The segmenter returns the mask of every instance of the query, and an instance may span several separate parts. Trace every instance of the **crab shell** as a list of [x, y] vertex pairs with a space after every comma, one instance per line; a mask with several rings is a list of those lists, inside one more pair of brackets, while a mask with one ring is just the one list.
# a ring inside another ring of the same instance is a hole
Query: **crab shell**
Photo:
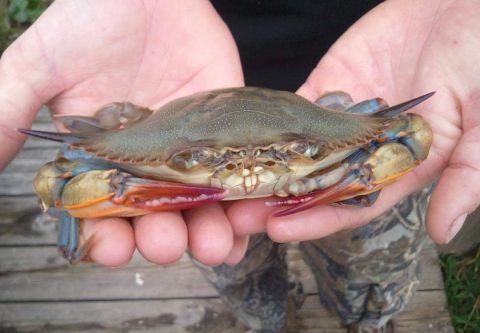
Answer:
[[[64, 146], [56, 161], [46, 166], [36, 178], [36, 190], [44, 205], [65, 209], [73, 216], [81, 218], [114, 215], [140, 215], [156, 210], [185, 208], [211, 200], [230, 200], [271, 196], [299, 198], [279, 201], [279, 205], [293, 204], [304, 206], [306, 201], [320, 203], [341, 201], [375, 192], [411, 169], [427, 156], [432, 139], [432, 132], [420, 115], [399, 113], [425, 100], [430, 94], [388, 109], [386, 102], [378, 98], [354, 104], [347, 94], [340, 92], [331, 93], [313, 103], [293, 93], [260, 88], [244, 87], [203, 92], [172, 101], [155, 112], [127, 103], [112, 104], [98, 111], [95, 117], [63, 117], [64, 124], [74, 132], [70, 134], [50, 133], [24, 130], [25, 133], [64, 142]], [[332, 190], [332, 186], [336, 186], [334, 195], [324, 193]], [[104, 120], [109, 117], [115, 118], [114, 124]], [[342, 183], [348, 179], [348, 190]]]

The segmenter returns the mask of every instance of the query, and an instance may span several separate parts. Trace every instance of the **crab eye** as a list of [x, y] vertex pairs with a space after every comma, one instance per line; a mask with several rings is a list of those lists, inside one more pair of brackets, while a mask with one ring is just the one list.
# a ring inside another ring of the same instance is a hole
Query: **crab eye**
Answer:
[[308, 149], [307, 147], [306, 151], [302, 154], [308, 157], [313, 158], [317, 156], [320, 150], [318, 145], [314, 144], [308, 144]]
[[171, 166], [176, 169], [181, 170], [187, 170], [192, 168], [198, 164], [198, 162], [194, 159], [192, 154], [190, 153], [192, 152], [183, 152], [172, 157], [171, 160]]
[[303, 155], [307, 157], [314, 158], [318, 155], [320, 149], [319, 145], [313, 142], [305, 141], [299, 141], [292, 144], [291, 143], [290, 150], [291, 150], [299, 154]]
[[170, 158], [169, 164], [174, 168], [180, 170], [187, 170], [191, 169], [200, 164], [210, 164], [216, 155], [214, 151], [210, 149], [204, 148], [195, 148], [193, 149], [185, 150], [177, 153]]

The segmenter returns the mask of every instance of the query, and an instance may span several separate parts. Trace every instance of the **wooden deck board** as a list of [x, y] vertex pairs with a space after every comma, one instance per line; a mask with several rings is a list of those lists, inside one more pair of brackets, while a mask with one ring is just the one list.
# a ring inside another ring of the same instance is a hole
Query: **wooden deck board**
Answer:
[[[0, 330], [14, 327], [17, 332], [40, 332], [44, 330], [51, 332], [123, 332], [233, 332], [245, 332], [243, 328], [217, 298], [209, 299], [195, 299], [190, 299], [95, 301], [83, 302], [58, 302], [44, 303], [38, 302], [0, 303]], [[453, 333], [448, 313], [444, 307], [438, 305], [438, 299], [442, 297], [442, 290], [433, 292], [419, 292], [418, 296], [410, 303], [406, 311], [397, 317], [394, 323], [398, 333]], [[288, 332], [313, 332], [344, 333], [345, 331], [338, 319], [319, 306], [316, 296], [310, 295], [295, 319], [289, 322]]]
[[[116, 269], [103, 268], [93, 264], [69, 265], [57, 255], [55, 244], [55, 222], [40, 212], [33, 194], [32, 180], [38, 167], [55, 156], [57, 144], [52, 143], [29, 140], [25, 148], [12, 164], [0, 176], [0, 332], [10, 333], [27, 332], [96, 332], [100, 333], [115, 332], [173, 332], [220, 332], [233, 333], [245, 331], [219, 299], [217, 293], [207, 282], [186, 256], [176, 264], [162, 267], [147, 263], [137, 252], [129, 266]], [[404, 312], [395, 319], [396, 333], [432, 332], [453, 333], [448, 312], [435, 247], [429, 242], [422, 252], [424, 264], [424, 279], [419, 285], [417, 294]], [[301, 259], [297, 249], [293, 246], [289, 251], [289, 267], [302, 280], [308, 297], [301, 310], [288, 322], [288, 332], [313, 333], [345, 333], [344, 329], [337, 318], [323, 309], [317, 298], [313, 276]], [[44, 130], [52, 129], [44, 112], [37, 121], [36, 128]]]
[[[54, 246], [31, 247], [4, 247], [0, 253], [0, 301], [16, 301], [91, 300], [106, 299], [110, 300], [121, 299], [177, 298], [202, 297], [216, 297], [217, 293], [191, 263], [188, 256], [184, 256], [178, 263], [167, 266], [158, 266], [148, 263], [137, 253], [130, 264], [126, 267], [115, 269], [108, 269], [92, 264], [83, 264], [75, 266], [71, 266], [58, 256]], [[435, 255], [430, 246], [423, 251], [424, 261], [431, 263], [424, 265], [425, 278], [419, 286], [418, 290], [443, 290], [443, 284], [437, 267], [431, 265]], [[310, 271], [300, 258], [298, 251], [293, 248], [289, 253], [291, 271], [296, 272], [303, 283], [306, 293], [312, 294], [316, 292], [314, 277]]]
[[[11, 247], [3, 247], [0, 253], [0, 332], [39, 332], [233, 332], [244, 332], [244, 329], [221, 303], [215, 291], [185, 256], [179, 263], [165, 267], [161, 267], [148, 263], [137, 254], [127, 267], [116, 269], [108, 269], [92, 264], [70, 266], [57, 256], [54, 246]], [[417, 294], [404, 312], [394, 320], [398, 332], [452, 332], [442, 283], [433, 245], [430, 243], [422, 252], [425, 270], [423, 281], [419, 284]], [[309, 297], [294, 319], [289, 321], [289, 332], [345, 333], [344, 329], [337, 318], [324, 310], [317, 299], [313, 277], [299, 257], [298, 251], [294, 248], [289, 251], [290, 266], [299, 273]]]

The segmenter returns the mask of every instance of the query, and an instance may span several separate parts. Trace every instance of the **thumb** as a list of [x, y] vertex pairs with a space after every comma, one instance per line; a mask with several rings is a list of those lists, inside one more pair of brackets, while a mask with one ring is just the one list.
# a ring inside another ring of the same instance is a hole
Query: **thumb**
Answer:
[[3, 54], [0, 60], [0, 156], [0, 171], [13, 159], [25, 140], [25, 136], [17, 132], [14, 128], [29, 128], [36, 114], [43, 104], [53, 97], [58, 90], [54, 81], [53, 70], [43, 54], [39, 38], [35, 38], [35, 33], [31, 28], [8, 48]]
[[438, 243], [446, 243], [450, 241], [460, 229], [468, 214], [474, 211], [476, 207], [480, 204], [480, 171], [480, 128], [476, 127], [464, 133], [459, 143], [455, 149], [446, 169], [443, 172], [436, 188], [431, 198], [427, 216], [427, 225], [428, 231], [432, 239]]

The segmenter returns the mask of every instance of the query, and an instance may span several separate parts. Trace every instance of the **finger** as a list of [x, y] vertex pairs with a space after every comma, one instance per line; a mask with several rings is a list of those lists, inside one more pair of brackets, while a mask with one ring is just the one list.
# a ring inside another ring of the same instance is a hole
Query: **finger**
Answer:
[[13, 74], [4, 67], [8, 66], [8, 62], [2, 58], [0, 65], [0, 103], [2, 107], [0, 114], [0, 142], [3, 142], [0, 146], [0, 171], [6, 166], [15, 155], [24, 143], [26, 136], [19, 133], [14, 129], [19, 128], [30, 128], [36, 113], [41, 108], [41, 102], [26, 84], [13, 76]]
[[114, 267], [120, 266], [129, 262], [135, 249], [135, 243], [133, 230], [130, 223], [126, 220], [121, 218], [109, 218], [101, 220], [85, 219], [82, 226], [82, 237], [85, 239], [93, 235], [94, 240], [88, 254], [89, 258], [98, 263], [105, 266]]
[[231, 250], [228, 256], [225, 260], [225, 264], [232, 266], [233, 266], [239, 263], [243, 258], [248, 248], [249, 236], [236, 236], [235, 234], [233, 241], [233, 245]]
[[434, 241], [438, 243], [446, 243], [450, 241], [460, 229], [468, 214], [474, 211], [476, 207], [480, 204], [480, 189], [478, 185], [480, 182], [480, 131], [471, 130], [463, 135], [462, 139], [455, 149], [448, 166], [444, 171], [435, 190], [432, 195], [428, 209], [427, 220], [427, 227], [429, 234]]
[[189, 246], [193, 257], [205, 265], [214, 266], [224, 263], [232, 249], [233, 245], [233, 231], [221, 205], [217, 204], [211, 204], [188, 210], [183, 213], [188, 227]]
[[52, 67], [46, 60], [42, 50], [40, 39], [34, 32], [30, 29], [13, 43], [3, 54], [0, 60], [0, 104], [2, 108], [0, 115], [0, 150], [0, 170], [4, 168], [18, 151], [27, 137], [16, 132], [14, 128], [30, 128], [34, 118], [41, 106], [58, 93], [61, 89]]
[[355, 208], [343, 208], [321, 205], [292, 215], [281, 217], [270, 217], [267, 223], [267, 232], [269, 236], [273, 241], [278, 242], [303, 241], [322, 238], [342, 230], [357, 227], [367, 223], [371, 217], [373, 218], [381, 208], [371, 209], [368, 213], [361, 209]]
[[231, 224], [235, 234], [241, 236], [259, 233], [265, 231], [266, 222], [269, 216], [274, 209], [274, 208], [266, 206], [265, 202], [269, 199], [253, 199], [251, 200], [244, 200], [236, 201], [227, 208], [226, 213]]
[[187, 229], [184, 220], [179, 212], [162, 212], [158, 213], [154, 213], [135, 218], [134, 223], [136, 244], [139, 251], [147, 260], [157, 264], [166, 264], [174, 262], [180, 259], [187, 249], [188, 241]]

